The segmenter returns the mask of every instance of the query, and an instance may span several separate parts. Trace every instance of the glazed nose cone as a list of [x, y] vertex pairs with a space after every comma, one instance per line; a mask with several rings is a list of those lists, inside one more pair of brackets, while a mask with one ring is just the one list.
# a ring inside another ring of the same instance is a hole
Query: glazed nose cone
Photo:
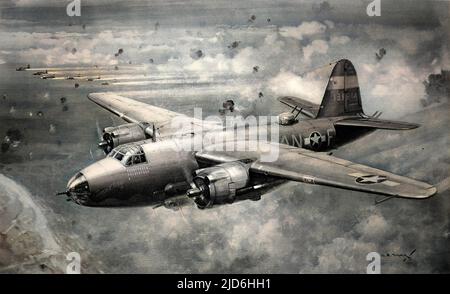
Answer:
[[80, 173], [78, 173], [70, 179], [67, 185], [67, 195], [71, 198], [77, 203], [79, 204], [83, 204], [87, 202], [88, 201], [91, 194], [88, 181], [84, 175]]

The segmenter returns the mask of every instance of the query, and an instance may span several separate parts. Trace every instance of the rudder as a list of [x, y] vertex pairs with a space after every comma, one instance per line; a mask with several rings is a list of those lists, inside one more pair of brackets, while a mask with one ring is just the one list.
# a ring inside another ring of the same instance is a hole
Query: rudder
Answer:
[[317, 117], [331, 117], [347, 115], [354, 115], [359, 113], [363, 113], [360, 91], [356, 71], [352, 63], [346, 59], [342, 59], [337, 62], [332, 71], [325, 91]]

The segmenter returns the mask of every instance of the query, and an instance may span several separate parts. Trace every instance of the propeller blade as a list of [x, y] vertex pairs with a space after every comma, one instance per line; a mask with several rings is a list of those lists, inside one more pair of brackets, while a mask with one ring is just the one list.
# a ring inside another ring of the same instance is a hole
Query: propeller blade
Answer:
[[155, 124], [152, 124], [152, 133], [153, 131], [152, 140], [154, 142], [156, 142], [156, 128]]
[[101, 141], [103, 140], [103, 132], [99, 125], [99, 123], [97, 119], [96, 122], [96, 127], [98, 139]]

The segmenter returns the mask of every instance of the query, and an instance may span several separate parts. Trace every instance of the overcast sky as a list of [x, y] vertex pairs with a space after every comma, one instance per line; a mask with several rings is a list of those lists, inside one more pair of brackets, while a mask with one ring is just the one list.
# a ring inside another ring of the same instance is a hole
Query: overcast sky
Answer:
[[[137, 0], [127, 1], [81, 0], [82, 10], [82, 16], [78, 19], [86, 23], [102, 22], [107, 19], [119, 21], [124, 24], [137, 24], [158, 21], [165, 25], [187, 25], [200, 26], [222, 24], [234, 25], [247, 23], [248, 19], [252, 14], [256, 16], [255, 25], [264, 25], [268, 17], [277, 25], [299, 24], [301, 21], [324, 18], [341, 23], [376, 23], [398, 25], [436, 26], [439, 22], [439, 18], [448, 14], [448, 1], [396, 0], [381, 0], [381, 17], [367, 17], [366, 8], [371, 1], [365, 0], [335, 0], [328, 1], [331, 9], [320, 9], [320, 1], [307, 0], [299, 1], [269, 1], [265, 0], [239, 1], [220, 0], [216, 1], [203, 1], [199, 0], [189, 1], [160, 0], [152, 1]], [[1, 8], [2, 19], [19, 19], [33, 22], [44, 25], [71, 21], [65, 14], [65, 5], [71, 1], [49, 0], [9, 0], [2, 1]]]

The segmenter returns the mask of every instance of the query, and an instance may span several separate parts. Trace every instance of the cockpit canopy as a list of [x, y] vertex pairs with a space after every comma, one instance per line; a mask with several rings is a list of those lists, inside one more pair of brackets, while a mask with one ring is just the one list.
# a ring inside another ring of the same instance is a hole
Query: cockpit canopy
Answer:
[[145, 155], [141, 146], [132, 144], [130, 145], [126, 144], [128, 145], [122, 145], [115, 148], [108, 154], [108, 157], [111, 157], [116, 159], [121, 162], [122, 162], [123, 165], [128, 166], [147, 162], [146, 156]]

